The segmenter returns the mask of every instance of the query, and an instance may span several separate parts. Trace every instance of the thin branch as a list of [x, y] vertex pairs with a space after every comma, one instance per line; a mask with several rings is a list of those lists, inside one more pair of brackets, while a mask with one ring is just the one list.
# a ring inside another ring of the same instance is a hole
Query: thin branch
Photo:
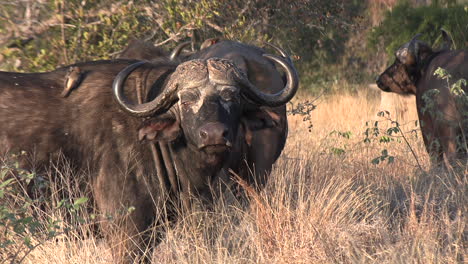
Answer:
[[206, 24], [215, 30], [221, 33], [224, 33], [224, 29], [218, 25], [214, 23], [209, 21], [208, 19], [207, 21], [205, 21]]
[[184, 31], [188, 30], [192, 30], [197, 29], [192, 25], [194, 24], [190, 23], [181, 27], [180, 28], [176, 33], [165, 32], [169, 37], [169, 38], [165, 40], [154, 44], [156, 46], [160, 46], [165, 44], [171, 41], [175, 41], [176, 42], [180, 41], [180, 37]]
[[60, 5], [61, 17], [61, 35], [62, 39], [64, 60], [65, 64], [69, 64], [68, 58], [68, 54], [66, 44], [65, 27], [64, 28], [65, 20], [64, 10], [65, 8], [65, 1]]
[[395, 127], [398, 128], [398, 132], [402, 135], [401, 136], [405, 142], [405, 143], [411, 152], [416, 162], [418, 167], [422, 172], [426, 173], [426, 172], [422, 167], [417, 156], [408, 140], [403, 132], [403, 131], [400, 126], [398, 122], [394, 121], [390, 118], [386, 118], [397, 126]]

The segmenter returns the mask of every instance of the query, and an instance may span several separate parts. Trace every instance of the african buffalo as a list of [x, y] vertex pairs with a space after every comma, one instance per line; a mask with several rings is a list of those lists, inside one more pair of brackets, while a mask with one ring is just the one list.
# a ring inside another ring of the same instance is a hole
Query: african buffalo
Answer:
[[[186, 203], [188, 197], [196, 195], [209, 202], [212, 198], [209, 187], [226, 163], [233, 161], [229, 151], [238, 145], [240, 127], [243, 113], [253, 111], [262, 105], [278, 107], [288, 102], [298, 89], [297, 73], [293, 66], [284, 59], [273, 55], [263, 54], [264, 60], [277, 62], [286, 72], [286, 84], [276, 94], [266, 94], [246, 77], [246, 73], [229, 60], [217, 58], [195, 59], [179, 64], [168, 61], [153, 62], [122, 60], [88, 62], [65, 67], [51, 72], [41, 73], [24, 73], [0, 72], [0, 154], [26, 151], [35, 155], [35, 161], [38, 168], [45, 167], [57, 153], [61, 153], [75, 164], [77, 168], [89, 169], [89, 181], [92, 191], [92, 197], [101, 213], [115, 215], [132, 206], [135, 210], [120, 223], [117, 229], [104, 221], [101, 227], [110, 240], [119, 240], [117, 248], [113, 249], [116, 262], [133, 261], [151, 242], [147, 230], [151, 226], [158, 226], [165, 218], [159, 217], [164, 212], [174, 212], [173, 207], [181, 202]], [[76, 87], [64, 97], [64, 83]], [[150, 146], [142, 141], [158, 142]], [[78, 76], [78, 83], [69, 77]], [[21, 166], [27, 168], [28, 164], [25, 160]]]
[[[283, 149], [286, 141], [288, 130], [288, 126], [286, 112], [286, 106], [277, 104], [259, 104], [257, 103], [243, 114], [241, 121], [242, 125], [242, 133], [245, 139], [242, 145], [238, 147], [243, 150], [238, 152], [242, 157], [235, 157], [232, 161], [231, 168], [241, 176], [246, 181], [260, 188], [266, 183], [268, 174], [271, 170], [273, 163], [277, 160]], [[232, 60], [235, 65], [247, 73], [247, 78], [260, 90], [268, 94], [274, 94], [280, 92], [285, 83], [285, 77], [276, 68], [272, 61], [266, 59], [264, 55], [266, 51], [258, 47], [234, 41], [224, 40], [214, 38], [205, 41], [202, 49], [188, 58], [191, 59], [206, 59], [218, 57], [226, 59]], [[290, 67], [294, 67], [290, 58], [282, 49], [269, 44], [274, 49], [282, 55], [283, 61]], [[287, 79], [294, 78], [292, 76]]]
[[[265, 183], [273, 164], [281, 153], [284, 147], [288, 131], [285, 105], [277, 106], [253, 105], [249, 111], [245, 111], [241, 119], [241, 133], [244, 138], [243, 144], [234, 147], [232, 153], [232, 162], [228, 169], [232, 169], [248, 182], [262, 187]], [[224, 40], [220, 38], [209, 38], [202, 43], [199, 51], [189, 56], [180, 54], [183, 48], [191, 43], [189, 42], [180, 43], [168, 56], [171, 60], [205, 59], [218, 57], [232, 60], [235, 64], [245, 72], [250, 82], [266, 93], [275, 93], [280, 91], [284, 85], [284, 78], [271, 62], [264, 57], [265, 51], [257, 47], [233, 41]], [[135, 59], [153, 60], [160, 58], [160, 54], [156, 52], [150, 53], [141, 48], [133, 48], [131, 43], [127, 49], [140, 50], [142, 54], [135, 54]], [[282, 50], [274, 46], [270, 45], [283, 56], [292, 67], [291, 58]], [[146, 42], [145, 46], [150, 45]]]
[[118, 58], [127, 59], [150, 60], [153, 58], [163, 57], [167, 57], [169, 56], [166, 51], [160, 48], [155, 46], [151, 43], [143, 40], [134, 39], [129, 42], [127, 47], [117, 56]]
[[[452, 85], [460, 79], [468, 80], [468, 50], [447, 50], [451, 45], [451, 41], [445, 33], [444, 38], [446, 43], [445, 48], [435, 51], [425, 43], [417, 39], [417, 36], [397, 50], [395, 56], [395, 62], [380, 75], [376, 81], [379, 88], [384, 91], [402, 94], [415, 95], [418, 114], [422, 133], [426, 149], [436, 163], [447, 161], [452, 164], [456, 159], [466, 165], [467, 160], [468, 104], [466, 94], [468, 90], [466, 84], [459, 87], [464, 91], [454, 91]], [[443, 79], [435, 74], [438, 68], [445, 69], [450, 76], [449, 80]]]
[[[184, 42], [178, 45], [173, 49], [171, 53], [168, 53], [162, 49], [154, 45], [148, 41], [134, 39], [130, 41], [130, 42], [124, 50], [117, 55], [117, 58], [130, 59], [146, 60], [150, 61], [163, 58], [168, 58], [172, 61], [176, 60], [183, 61], [187, 60], [195, 52], [182, 52], [185, 48], [192, 44], [190, 41]], [[221, 39], [217, 38], [209, 38], [204, 41], [200, 46], [200, 50], [208, 47], [216, 43]]]

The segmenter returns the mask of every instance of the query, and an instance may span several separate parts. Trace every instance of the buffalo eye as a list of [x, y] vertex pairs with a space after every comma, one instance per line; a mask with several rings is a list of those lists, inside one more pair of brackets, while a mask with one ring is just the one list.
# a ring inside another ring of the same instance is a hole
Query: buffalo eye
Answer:
[[233, 87], [229, 87], [227, 88], [223, 88], [225, 89], [221, 90], [220, 94], [219, 94], [222, 100], [225, 101], [237, 101], [238, 97], [238, 90]]
[[187, 106], [193, 103], [199, 99], [199, 94], [194, 91], [184, 91], [179, 95], [180, 97], [180, 101], [183, 106]]
[[192, 101], [181, 101], [181, 104], [184, 106], [188, 106], [192, 104], [194, 102]]

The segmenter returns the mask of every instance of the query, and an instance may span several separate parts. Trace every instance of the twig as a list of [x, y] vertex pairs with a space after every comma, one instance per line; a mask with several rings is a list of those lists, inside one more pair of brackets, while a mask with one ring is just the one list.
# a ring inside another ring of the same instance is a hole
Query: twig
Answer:
[[215, 24], [207, 20], [206, 19], [205, 23], [212, 28], [217, 31], [221, 33], [225, 33], [224, 32], [223, 28], [218, 25]]
[[427, 172], [422, 168], [422, 167], [416, 154], [410, 144], [403, 132], [398, 122], [394, 121], [390, 119], [389, 120], [393, 123], [395, 123], [398, 130], [406, 144], [410, 150], [416, 162], [419, 169], [425, 173]]
[[64, 26], [65, 22], [65, 16], [64, 12], [65, 6], [65, 1], [60, 4], [61, 18], [61, 34], [63, 47], [64, 59], [65, 64], [69, 64], [67, 49], [66, 45], [65, 28]]
[[165, 44], [168, 42], [173, 41], [177, 42], [180, 40], [179, 36], [181, 35], [183, 31], [187, 30], [191, 30], [195, 29], [195, 28], [192, 23], [190, 23], [188, 24], [183, 26], [175, 33], [169, 33], [165, 32], [169, 37], [169, 38], [165, 40], [154, 44], [156, 46], [160, 46]]
[[[23, 263], [24, 259], [35, 249], [41, 245], [42, 245], [50, 239], [58, 236], [64, 234], [64, 232], [56, 233], [54, 237], [49, 237], [48, 239], [38, 242], [39, 243], [35, 245], [28, 249], [24, 255], [17, 263]], [[14, 259], [20, 253], [18, 252], [15, 256]], [[14, 258], [11, 263], [15, 263], [17, 262], [13, 262]]]

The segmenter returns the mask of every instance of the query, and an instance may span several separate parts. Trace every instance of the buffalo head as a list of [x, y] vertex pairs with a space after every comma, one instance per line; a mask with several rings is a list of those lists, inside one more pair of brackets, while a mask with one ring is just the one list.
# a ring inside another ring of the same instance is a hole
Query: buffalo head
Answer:
[[416, 94], [416, 83], [419, 77], [421, 67], [422, 67], [426, 58], [432, 53], [432, 49], [428, 45], [417, 39], [419, 34], [411, 38], [413, 39], [400, 47], [395, 54], [395, 62], [380, 75], [376, 81], [377, 84], [380, 89], [386, 92], [394, 92], [400, 94]]
[[287, 75], [287, 83], [283, 90], [275, 94], [266, 94], [262, 92], [250, 82], [243, 71], [238, 68], [229, 60], [217, 58], [212, 58], [205, 60], [193, 60], [180, 64], [167, 80], [161, 92], [152, 100], [146, 103], [136, 104], [129, 101], [123, 93], [125, 80], [129, 74], [146, 62], [140, 62], [130, 65], [118, 74], [113, 84], [115, 97], [122, 109], [133, 115], [147, 118], [139, 130], [139, 140], [162, 141], [173, 141], [182, 137], [188, 147], [205, 155], [208, 163], [220, 165], [227, 151], [232, 145], [235, 138], [243, 111], [249, 105], [255, 104], [262, 105], [281, 105], [289, 101], [296, 91], [298, 86], [298, 78], [295, 70], [285, 59], [271, 55], [264, 56], [276, 62], [284, 68]]

